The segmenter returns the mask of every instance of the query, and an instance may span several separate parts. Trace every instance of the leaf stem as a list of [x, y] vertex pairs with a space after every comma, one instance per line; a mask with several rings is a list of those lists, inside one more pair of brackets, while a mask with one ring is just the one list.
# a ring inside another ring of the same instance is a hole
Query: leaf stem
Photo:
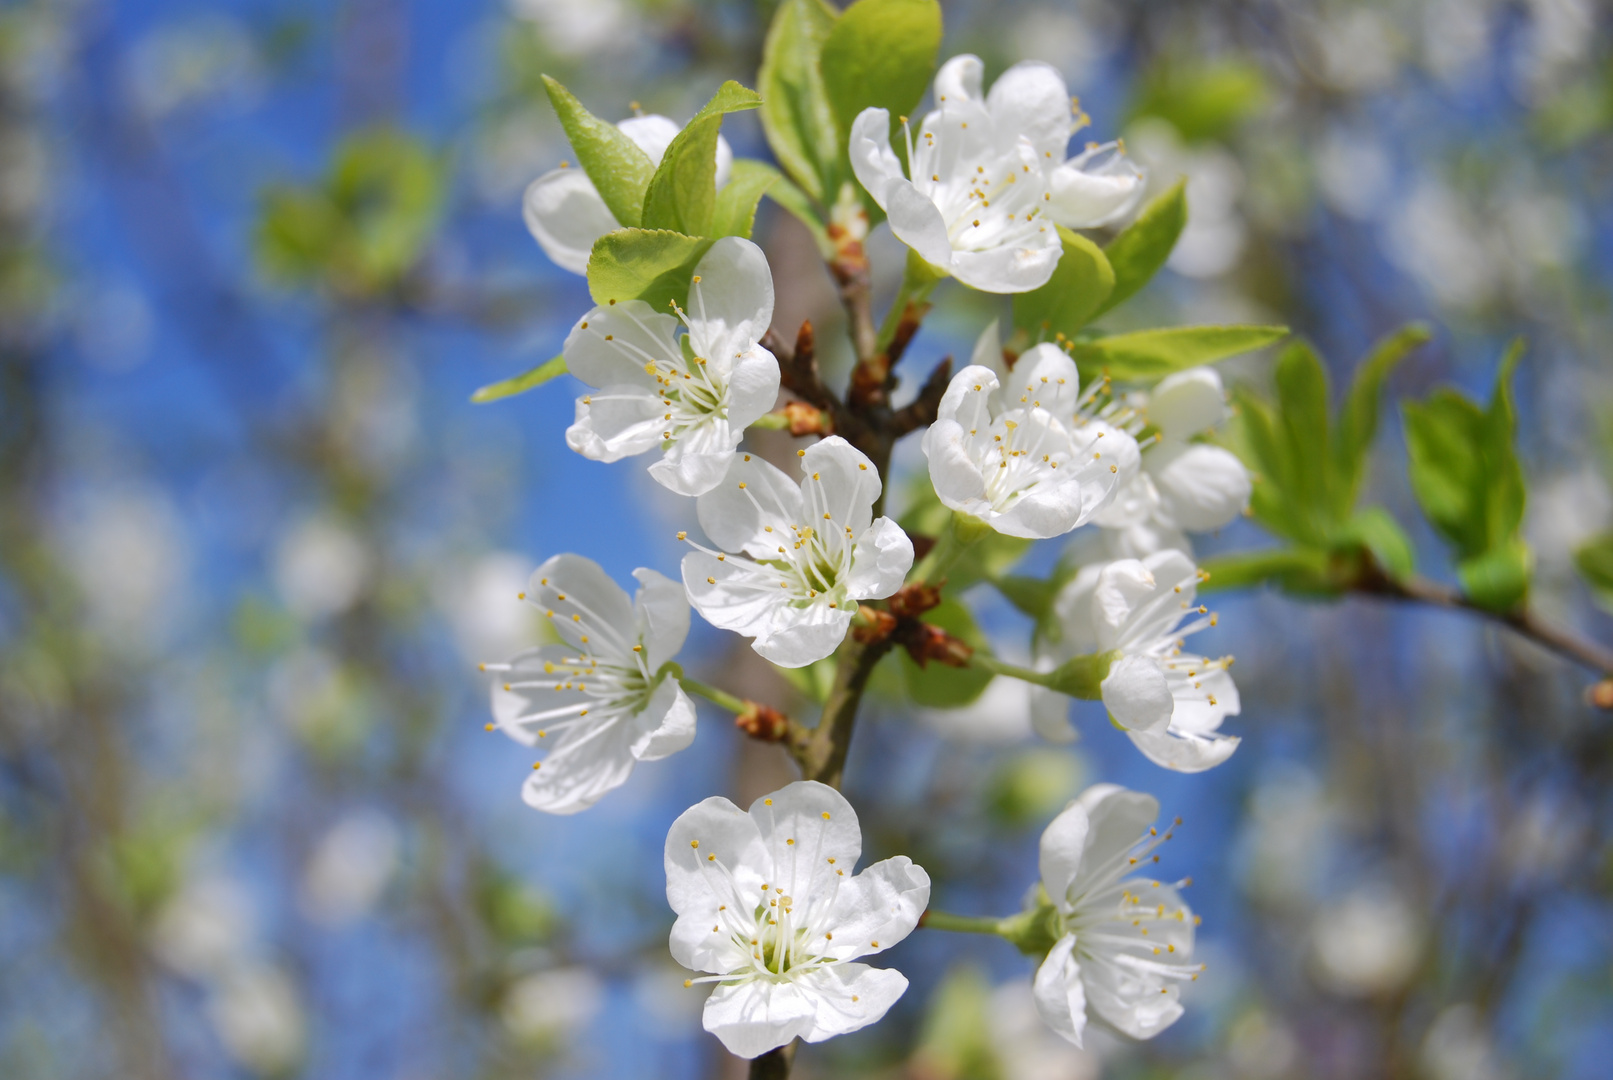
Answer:
[[985, 916], [965, 916], [948, 913], [931, 908], [925, 911], [919, 921], [918, 926], [922, 928], [956, 932], [1001, 935], [1003, 927], [1003, 920], [997, 917]]
[[678, 675], [678, 681], [685, 691], [710, 701], [724, 709], [737, 715], [745, 712], [750, 705], [747, 701], [725, 691], [684, 675]]

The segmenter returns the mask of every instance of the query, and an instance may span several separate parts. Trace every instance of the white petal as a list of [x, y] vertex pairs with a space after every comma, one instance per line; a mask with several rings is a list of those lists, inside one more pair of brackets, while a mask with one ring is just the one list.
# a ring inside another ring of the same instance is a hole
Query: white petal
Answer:
[[659, 164], [667, 149], [680, 131], [681, 126], [666, 116], [654, 114], [626, 118], [617, 124], [618, 128], [645, 152], [654, 164]]
[[629, 595], [594, 562], [580, 555], [566, 553], [550, 557], [533, 572], [528, 585], [528, 596], [540, 609], [555, 612], [549, 621], [556, 631], [568, 644], [596, 655], [627, 656], [636, 640], [636, 620]]
[[804, 906], [834, 890], [839, 869], [849, 878], [861, 853], [862, 836], [856, 812], [840, 791], [816, 781], [797, 781], [754, 801], [748, 810], [773, 866], [773, 883]]
[[1133, 979], [1121, 986], [1110, 986], [1103, 980], [1089, 977], [1085, 987], [1087, 1000], [1093, 1012], [1122, 1033], [1136, 1039], [1150, 1039], [1157, 1035], [1182, 1015], [1179, 990], [1175, 984], [1162, 985], [1162, 979]]
[[[799, 485], [775, 465], [753, 455], [744, 454], [733, 457], [723, 481], [697, 499], [697, 516], [703, 529], [715, 545], [727, 551], [745, 551], [758, 559], [776, 557], [779, 530], [803, 523], [802, 491]], [[775, 531], [767, 534], [766, 526], [772, 526]]]
[[574, 273], [585, 275], [593, 244], [601, 236], [620, 227], [583, 169], [561, 168], [543, 174], [528, 186], [523, 197], [523, 217], [529, 230], [547, 256], [558, 265]]
[[656, 312], [644, 301], [628, 300], [615, 305], [596, 307], [583, 316], [569, 334], [563, 347], [568, 372], [593, 388], [625, 384], [641, 386], [652, 392], [658, 388], [655, 376], [645, 370], [647, 364], [682, 364], [682, 353], [675, 336], [680, 322], [673, 316]]
[[825, 920], [824, 928], [834, 934], [833, 947], [825, 952], [839, 960], [882, 952], [907, 937], [913, 930], [929, 902], [931, 883], [927, 873], [905, 856], [897, 856], [872, 865], [851, 878], [848, 863], [844, 867], [849, 878], [840, 885], [833, 908]]
[[931, 482], [940, 500], [951, 509], [967, 512], [979, 511], [986, 489], [985, 479], [966, 447], [967, 430], [956, 421], [949, 419], [938, 419], [924, 434], [921, 446], [928, 460]]
[[[1062, 248], [1056, 231], [1050, 227], [1045, 233], [1036, 233], [1034, 239], [981, 251], [956, 251], [951, 259], [951, 273], [963, 284], [983, 292], [1003, 294], [1031, 291], [1045, 285], [1051, 277], [1062, 253]], [[892, 227], [895, 232], [895, 216], [892, 212]], [[918, 245], [901, 237], [917, 250]], [[935, 219], [941, 221], [938, 210]]]
[[984, 65], [977, 56], [970, 54], [961, 54], [951, 58], [941, 66], [935, 78], [933, 89], [937, 105], [957, 105], [969, 102], [980, 102], [982, 98], [981, 90], [983, 81]]
[[879, 1020], [907, 989], [908, 981], [899, 971], [879, 969], [856, 963], [814, 969], [797, 980], [803, 991], [815, 999], [816, 1009], [811, 1030], [801, 1036], [806, 1042], [818, 1042], [860, 1029]]
[[696, 726], [696, 709], [675, 678], [665, 678], [658, 686], [643, 710], [632, 718], [637, 735], [629, 747], [633, 756], [642, 761], [659, 760], [688, 747], [694, 739]]
[[1040, 686], [1028, 685], [1031, 726], [1036, 735], [1049, 742], [1062, 745], [1074, 742], [1077, 737], [1077, 732], [1069, 720], [1070, 697]]
[[817, 1008], [817, 1001], [793, 981], [752, 980], [738, 984], [719, 984], [707, 1000], [702, 1017], [703, 1028], [718, 1038], [730, 1053], [743, 1058], [755, 1058], [812, 1030]]
[[800, 461], [806, 477], [802, 483], [804, 508], [815, 524], [825, 512], [831, 513], [833, 526], [841, 530], [849, 529], [855, 535], [863, 533], [871, 524], [871, 508], [882, 492], [880, 475], [870, 459], [840, 436], [830, 436], [810, 446]]
[[753, 637], [764, 635], [771, 630], [778, 599], [768, 586], [771, 580], [764, 571], [747, 560], [738, 558], [718, 559], [704, 552], [695, 551], [686, 554], [682, 563], [682, 577], [690, 601], [703, 618], [715, 626]]
[[1098, 651], [1099, 645], [1093, 621], [1093, 595], [1104, 564], [1093, 563], [1081, 567], [1077, 574], [1060, 591], [1053, 601], [1053, 614], [1060, 631], [1059, 645], [1061, 657], [1069, 657]]
[[1129, 730], [1163, 731], [1169, 724], [1174, 702], [1168, 683], [1158, 661], [1147, 656], [1123, 656], [1114, 662], [1100, 689], [1105, 706], [1118, 723]]
[[1091, 149], [1054, 169], [1049, 179], [1051, 199], [1046, 205], [1053, 221], [1073, 229], [1095, 228], [1118, 220], [1131, 211], [1142, 197], [1146, 180], [1144, 173], [1112, 143]]
[[881, 207], [885, 208], [885, 194], [891, 182], [905, 179], [900, 162], [890, 145], [889, 136], [890, 120], [888, 111], [881, 108], [870, 108], [862, 111], [854, 120], [849, 139], [848, 149], [854, 173], [858, 180]]
[[1126, 484], [1119, 486], [1109, 503], [1093, 517], [1093, 522], [1106, 529], [1125, 529], [1148, 522], [1155, 515], [1160, 503], [1159, 494], [1147, 472], [1139, 469]]
[[772, 352], [756, 344], [734, 360], [734, 365], [729, 375], [729, 398], [728, 419], [731, 426], [741, 431], [755, 422], [774, 407], [779, 394], [780, 373], [777, 361]]
[[719, 133], [716, 144], [716, 169], [714, 178], [715, 187], [719, 190], [726, 186], [731, 176], [734, 155], [728, 141]]
[[576, 401], [573, 424], [566, 430], [565, 437], [569, 448], [589, 459], [609, 463], [657, 448], [662, 442], [664, 406], [651, 391], [639, 386], [617, 385], [602, 388], [598, 393]]
[[627, 780], [636, 762], [628, 743], [632, 731], [625, 717], [601, 717], [601, 723], [609, 728], [577, 728], [569, 730], [541, 767], [530, 774], [523, 787], [523, 800], [531, 807], [549, 813], [567, 815], [586, 809]]
[[1218, 446], [1164, 442], [1151, 449], [1144, 462], [1160, 494], [1162, 514], [1182, 529], [1199, 532], [1217, 529], [1235, 520], [1247, 505], [1252, 488], [1250, 475], [1240, 460], [1230, 452]]
[[[757, 891], [773, 867], [753, 818], [724, 798], [710, 797], [683, 812], [669, 829], [664, 855], [668, 903], [676, 914], [705, 918], [731, 899], [725, 878], [708, 856], [715, 855], [742, 888]], [[674, 945], [674, 957], [685, 966], [709, 971], [679, 953]]]
[[[1226, 716], [1239, 714], [1241, 706], [1238, 692], [1230, 673], [1224, 668], [1214, 668], [1200, 673], [1193, 681], [1199, 684], [1197, 688], [1187, 685], [1175, 689], [1175, 706], [1169, 730], [1181, 734], [1209, 735], [1216, 731]], [[1216, 702], [1212, 705], [1209, 700], [1213, 697]]]
[[1042, 62], [1024, 60], [1010, 68], [995, 81], [987, 97], [987, 106], [994, 122], [999, 128], [1030, 140], [1039, 156], [1050, 153], [1062, 161], [1072, 130], [1072, 104], [1065, 82], [1056, 69]]
[[849, 596], [855, 599], [883, 599], [895, 593], [902, 585], [914, 562], [914, 552], [911, 540], [900, 526], [889, 518], [880, 517], [857, 538], [850, 575], [845, 584]]
[[1092, 611], [1100, 649], [1111, 649], [1122, 643], [1121, 638], [1136, 608], [1155, 596], [1159, 586], [1154, 576], [1140, 560], [1118, 560], [1104, 566], [1100, 571], [1093, 590]]
[[892, 233], [933, 266], [943, 271], [951, 271], [954, 261], [954, 252], [942, 214], [932, 201], [907, 180], [898, 178], [887, 181], [882, 199]]
[[[1086, 811], [1089, 822], [1086, 857], [1083, 862], [1083, 869], [1099, 870], [1116, 859], [1138, 842], [1157, 818], [1159, 813], [1158, 801], [1151, 795], [1130, 790], [1114, 784], [1095, 784], [1084, 790], [1074, 802]], [[1077, 895], [1085, 889], [1086, 875], [1082, 872], [1071, 884]]]
[[673, 658], [682, 647], [690, 628], [690, 607], [682, 584], [652, 569], [640, 568], [633, 572], [640, 585], [633, 602], [640, 643], [644, 644], [646, 664], [652, 673], [658, 671], [662, 664]]
[[1005, 512], [984, 517], [995, 530], [1006, 535], [1032, 539], [1046, 539], [1064, 535], [1080, 525], [1084, 519], [1085, 494], [1080, 483], [1073, 478], [1067, 482], [1039, 486], [1021, 498]]
[[1201, 366], [1172, 374], [1163, 379], [1148, 395], [1145, 411], [1148, 423], [1158, 428], [1166, 438], [1183, 440], [1210, 429], [1223, 421], [1227, 414], [1224, 389], [1219, 375], [1213, 367]]
[[970, 365], [954, 375], [938, 406], [938, 419], [954, 420], [966, 429], [986, 426], [990, 422], [989, 403], [997, 394], [1001, 383], [996, 373], [990, 367]]
[[771, 270], [759, 246], [738, 236], [718, 239], [697, 264], [689, 295], [690, 342], [699, 357], [722, 359], [723, 370], [754, 346], [770, 326], [775, 301]]
[[853, 616], [851, 605], [833, 609], [827, 607], [827, 599], [820, 596], [817, 602], [803, 608], [788, 607], [776, 610], [770, 630], [753, 641], [753, 648], [760, 656], [781, 667], [792, 668], [802, 667], [830, 656], [844, 639]]
[[[594, 702], [590, 695], [574, 690], [553, 690], [554, 679], [548, 676], [548, 665], [562, 664], [577, 653], [570, 645], [545, 645], [524, 651], [511, 659], [508, 670], [497, 673], [491, 686], [491, 711], [496, 725], [505, 734], [526, 746], [540, 745], [538, 731], [544, 727], [542, 721], [524, 719], [539, 712], [570, 707], [585, 708]], [[542, 685], [522, 686], [523, 682]]]
[[977, 339], [971, 355], [970, 364], [987, 368], [995, 374], [1000, 382], [1006, 379], [1008, 372], [1003, 354], [999, 320], [994, 319], [982, 332]]
[[1057, 942], [1038, 969], [1033, 982], [1033, 996], [1038, 1015], [1051, 1030], [1079, 1048], [1083, 1045], [1082, 1039], [1086, 1022], [1084, 994], [1080, 976], [1082, 970], [1073, 955], [1075, 940], [1074, 935], [1066, 935]]
[[1089, 838], [1091, 827], [1086, 808], [1073, 801], [1044, 830], [1039, 843], [1039, 867], [1042, 883], [1050, 898], [1063, 910], [1068, 911], [1069, 888], [1081, 869]]
[[1221, 735], [1205, 736], [1181, 736], [1167, 732], [1127, 731], [1133, 742], [1148, 759], [1165, 768], [1186, 773], [1202, 772], [1219, 765], [1230, 757], [1241, 741], [1238, 737]]
[[1105, 531], [1105, 546], [1111, 558], [1141, 558], [1165, 550], [1178, 550], [1192, 558], [1193, 548], [1188, 536], [1176, 527], [1157, 517], [1118, 529]]
[[667, 450], [664, 457], [650, 466], [648, 472], [657, 482], [675, 493], [692, 497], [703, 495], [719, 486], [726, 477], [743, 433], [719, 418], [712, 419], [681, 433]]
[[1028, 404], [1046, 409], [1067, 426], [1072, 422], [1080, 399], [1079, 373], [1073, 360], [1053, 343], [1041, 343], [1024, 352], [1016, 362], [1012, 372], [1002, 380], [1005, 393], [1011, 392], [1015, 403], [1022, 395], [1029, 398]]

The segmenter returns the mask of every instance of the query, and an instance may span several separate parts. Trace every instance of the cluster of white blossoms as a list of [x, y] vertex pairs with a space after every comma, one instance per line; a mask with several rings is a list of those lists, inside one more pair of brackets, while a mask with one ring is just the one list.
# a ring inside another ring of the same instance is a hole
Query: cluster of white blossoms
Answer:
[[[632, 596], [587, 557], [562, 553], [539, 565], [521, 598], [541, 612], [551, 642], [491, 664], [493, 729], [542, 752], [523, 788], [527, 804], [555, 815], [580, 812], [626, 781], [638, 762], [666, 758], [694, 740], [694, 691], [738, 710], [737, 698], [686, 678], [674, 660], [690, 630], [691, 607], [714, 626], [749, 637], [755, 653], [781, 668], [799, 668], [833, 656], [852, 631], [898, 620], [862, 606], [902, 591], [915, 562], [914, 540], [892, 519], [874, 514], [885, 492], [877, 464], [847, 439], [831, 434], [795, 454], [793, 473], [741, 448], [748, 429], [776, 407], [782, 378], [777, 358], [763, 345], [774, 311], [774, 285], [764, 252], [746, 238], [715, 238], [692, 271], [686, 302], [661, 311], [636, 298], [597, 304], [577, 321], [563, 345], [565, 369], [587, 386], [564, 438], [574, 452], [603, 463], [646, 454], [651, 478], [690, 499], [704, 539], [689, 537], [679, 582], [642, 568]], [[1037, 668], [1102, 660], [1101, 697], [1112, 719], [1153, 762], [1178, 771], [1200, 771], [1227, 759], [1239, 741], [1217, 730], [1240, 706], [1229, 663], [1185, 652], [1185, 637], [1216, 621], [1195, 599], [1200, 577], [1185, 533], [1227, 525], [1248, 503], [1250, 476], [1230, 454], [1199, 439], [1227, 414], [1220, 379], [1208, 368], [1178, 373], [1149, 390], [1115, 390], [1106, 375], [1083, 380], [1065, 345], [1036, 344], [1017, 357], [1004, 353], [993, 323], [942, 395], [921, 443], [937, 498], [954, 512], [960, 546], [989, 534], [1050, 540], [1089, 524], [1105, 530], [1110, 561], [1085, 565], [1057, 595], [1037, 639]], [[929, 876], [902, 855], [854, 872], [863, 844], [855, 811], [834, 787], [802, 780], [741, 809], [710, 797], [677, 817], [664, 848], [673, 958], [715, 988], [704, 1005], [704, 1027], [741, 1057], [852, 1032], [882, 1018], [908, 986], [900, 972], [858, 962], [898, 944], [920, 923], [929, 902]], [[987, 293], [1023, 292], [1046, 284], [1063, 250], [1057, 227], [1088, 228], [1119, 220], [1137, 204], [1145, 178], [1114, 143], [1067, 156], [1071, 136], [1086, 122], [1053, 67], [1019, 63], [982, 95], [982, 61], [959, 55], [935, 76], [935, 107], [907, 137], [906, 169], [889, 144], [890, 115], [870, 108], [855, 119], [847, 148], [856, 177], [886, 212], [893, 232], [937, 271]], [[1161, 838], [1152, 797], [1098, 784], [1054, 819], [1041, 840], [1042, 892], [1023, 923], [1047, 952], [1033, 983], [1037, 1011], [1053, 1030], [1078, 1045], [1091, 1018], [1137, 1038], [1150, 1038], [1179, 1017], [1178, 983], [1195, 978], [1193, 918], [1172, 885], [1135, 875]], [[557, 265], [586, 274], [595, 240], [621, 226], [584, 170], [562, 167], [534, 180], [523, 200], [527, 227]], [[680, 130], [665, 117], [643, 115], [617, 125], [656, 164]], [[1064, 696], [1036, 687], [1030, 706], [1037, 730], [1052, 740], [1070, 737]], [[724, 186], [734, 162], [726, 142], [716, 140], [716, 188]], [[945, 582], [944, 563], [925, 578], [928, 601]]]

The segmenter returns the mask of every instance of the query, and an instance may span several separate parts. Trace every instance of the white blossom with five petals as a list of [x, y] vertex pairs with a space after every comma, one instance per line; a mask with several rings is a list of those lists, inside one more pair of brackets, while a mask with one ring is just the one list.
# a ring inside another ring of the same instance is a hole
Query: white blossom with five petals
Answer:
[[1036, 1010], [1050, 1029], [1080, 1047], [1090, 1013], [1133, 1039], [1151, 1039], [1181, 1016], [1179, 983], [1196, 979], [1204, 965], [1191, 963], [1197, 920], [1181, 897], [1176, 884], [1130, 875], [1159, 858], [1152, 851], [1171, 836], [1152, 827], [1158, 815], [1157, 799], [1110, 783], [1089, 787], [1048, 825], [1039, 843], [1042, 886], [1056, 910], [1059, 937], [1034, 976], [1033, 988]]
[[1065, 159], [1070, 137], [1086, 119], [1075, 113], [1063, 79], [1050, 65], [1029, 61], [1012, 67], [982, 96], [983, 63], [973, 55], [959, 55], [941, 67], [934, 84], [935, 108], [924, 118], [908, 149], [909, 175], [890, 146], [890, 114], [880, 107], [864, 110], [853, 123], [848, 149], [856, 177], [887, 214], [892, 232], [930, 264], [976, 290], [997, 293], [1026, 292], [1047, 283], [1063, 250], [1055, 225], [1087, 229], [1112, 222], [1129, 211], [1143, 192], [1144, 176], [1114, 145], [1093, 145], [1074, 158]]
[[[1099, 690], [1107, 710], [1145, 756], [1161, 766], [1183, 772], [1202, 772], [1228, 759], [1241, 740], [1218, 732], [1223, 719], [1240, 711], [1239, 694], [1230, 674], [1231, 657], [1212, 659], [1183, 650], [1186, 637], [1218, 621], [1194, 598], [1201, 574], [1190, 558], [1180, 551], [1166, 549], [1142, 560], [1128, 559], [1088, 565], [1054, 598], [1054, 627], [1038, 642], [1040, 667], [1052, 667], [1079, 655], [1115, 651], [1119, 652]], [[1068, 740], [1067, 699], [1049, 690], [1034, 691], [1033, 721], [1040, 732], [1055, 739]]]
[[1094, 521], [1108, 533], [1110, 551], [1117, 556], [1141, 557], [1169, 547], [1192, 553], [1186, 533], [1214, 531], [1232, 522], [1247, 506], [1252, 487], [1250, 475], [1240, 460], [1225, 448], [1190, 440], [1220, 424], [1228, 414], [1220, 375], [1211, 367], [1199, 367], [1169, 375], [1150, 391], [1127, 394], [1121, 404], [1132, 431], [1151, 426], [1158, 435], [1143, 446], [1140, 471]]
[[1092, 519], [1135, 474], [1140, 456], [1136, 442], [1124, 430], [1080, 414], [1079, 376], [1072, 360], [1054, 345], [1044, 343], [1026, 352], [1011, 370], [972, 364], [953, 377], [939, 405], [938, 416], [922, 439], [932, 482], [941, 501], [953, 510], [974, 516], [1005, 535], [1040, 539], [1062, 535]]
[[805, 476], [798, 482], [773, 465], [750, 454], [736, 454], [722, 483], [696, 500], [699, 523], [718, 550], [702, 548], [685, 555], [681, 570], [690, 601], [711, 624], [755, 638], [752, 647], [764, 658], [783, 667], [801, 667], [829, 656], [843, 639], [860, 600], [886, 598], [898, 590], [912, 565], [914, 552], [908, 535], [890, 518], [872, 518], [872, 507], [881, 494], [881, 479], [872, 462], [843, 438], [832, 435], [799, 453]]
[[[574, 327], [563, 346], [568, 371], [598, 390], [577, 400], [575, 421], [565, 434], [569, 447], [587, 457], [606, 462], [659, 449], [663, 457], [648, 468], [652, 478], [676, 493], [693, 496], [707, 492], [721, 481], [746, 428], [774, 406], [781, 379], [775, 356], [758, 342], [771, 323], [774, 295], [769, 267], [760, 247], [740, 237], [718, 239], [698, 264], [690, 288], [688, 312], [674, 315], [656, 311], [642, 300], [626, 300], [592, 308]], [[688, 332], [679, 338], [680, 320]]]
[[753, 803], [747, 814], [725, 798], [711, 797], [685, 811], [670, 827], [665, 850], [668, 901], [678, 917], [669, 938], [673, 958], [685, 967], [708, 974], [684, 983], [718, 983], [704, 1006], [703, 1026], [737, 1056], [752, 1058], [798, 1038], [814, 1043], [859, 1029], [880, 1019], [909, 985], [899, 972], [855, 962], [858, 958], [887, 950], [910, 934], [928, 903], [931, 882], [924, 870], [901, 855], [852, 873], [861, 853], [861, 832], [854, 809], [838, 791], [815, 781], [798, 781]]
[[[600, 236], [622, 227], [584, 170], [563, 165], [538, 177], [527, 187], [523, 199], [523, 216], [528, 229], [552, 262], [576, 274], [585, 274], [593, 245]], [[679, 124], [664, 116], [652, 114], [632, 117], [619, 122], [616, 126], [647, 154], [652, 164], [656, 166], [681, 129]], [[719, 190], [728, 182], [734, 157], [727, 142], [719, 134], [716, 151], [716, 185]]]
[[570, 553], [552, 556], [535, 570], [523, 598], [540, 609], [564, 644], [540, 646], [523, 652], [507, 663], [485, 663], [484, 669], [498, 674], [492, 690], [493, 725], [524, 745], [550, 748], [524, 785], [523, 798], [532, 807], [558, 815], [580, 812], [626, 781], [637, 762], [661, 759], [690, 745], [695, 733], [696, 709], [677, 681], [663, 669], [681, 647], [689, 629], [690, 609], [681, 586], [649, 568], [635, 571], [640, 587], [632, 599], [591, 560]]

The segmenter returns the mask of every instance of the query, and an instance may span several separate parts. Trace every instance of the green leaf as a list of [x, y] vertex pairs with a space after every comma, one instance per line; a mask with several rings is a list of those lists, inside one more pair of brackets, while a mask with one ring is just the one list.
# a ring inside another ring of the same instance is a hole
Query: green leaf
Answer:
[[709, 238], [697, 238], [671, 231], [628, 228], [607, 233], [595, 242], [588, 264], [588, 278], [590, 293], [596, 303], [603, 305], [622, 300], [642, 299], [659, 311], [668, 311], [668, 300], [684, 305], [695, 266], [714, 241]]
[[593, 115], [559, 82], [545, 74], [542, 81], [580, 164], [618, 222], [624, 226], [635, 227], [641, 224], [646, 191], [657, 170], [655, 164], [644, 151], [616, 126]]
[[[935, 661], [921, 667], [904, 650], [898, 652], [898, 661], [908, 698], [916, 705], [939, 708], [962, 707], [977, 699], [994, 676], [991, 672], [978, 667], [953, 668]], [[955, 600], [947, 599], [924, 615], [925, 621], [941, 628], [979, 651], [990, 652], [989, 642], [977, 627], [967, 607]]]
[[1411, 351], [1431, 339], [1431, 330], [1423, 324], [1410, 324], [1380, 341], [1357, 367], [1350, 389], [1339, 414], [1333, 445], [1335, 483], [1333, 489], [1336, 513], [1341, 517], [1348, 514], [1358, 496], [1364, 469], [1365, 455], [1376, 433], [1382, 387], [1393, 368]]
[[997, 590], [1018, 610], [1040, 623], [1047, 618], [1058, 591], [1054, 583], [1044, 579], [1017, 575], [1005, 575], [992, 582]]
[[1525, 511], [1526, 485], [1521, 466], [1514, 449], [1515, 415], [1511, 392], [1511, 379], [1526, 345], [1521, 337], [1512, 342], [1502, 360], [1485, 421], [1485, 455], [1494, 468], [1491, 478], [1487, 511], [1487, 528], [1492, 539], [1510, 535], [1520, 527]]
[[757, 108], [761, 103], [760, 95], [732, 80], [724, 83], [713, 97], [682, 129], [669, 145], [645, 191], [640, 224], [649, 229], [669, 229], [693, 236], [710, 236], [716, 203], [715, 156], [722, 117], [731, 112]]
[[1329, 559], [1326, 553], [1312, 548], [1295, 547], [1263, 550], [1213, 557], [1203, 561], [1200, 568], [1210, 576], [1198, 587], [1201, 594], [1253, 586], [1272, 581], [1289, 591], [1305, 594], [1332, 594], [1338, 590], [1331, 583], [1329, 572]]
[[1131, 119], [1154, 115], [1168, 121], [1186, 141], [1222, 138], [1259, 110], [1271, 99], [1262, 68], [1255, 62], [1238, 56], [1197, 63], [1191, 57], [1161, 56], [1148, 73], [1140, 99], [1130, 112]]
[[485, 403], [523, 393], [566, 373], [567, 369], [564, 356], [559, 355], [519, 375], [484, 386], [473, 393], [470, 400], [474, 403]]
[[1106, 371], [1118, 380], [1156, 379], [1171, 373], [1265, 347], [1287, 335], [1289, 329], [1280, 326], [1235, 325], [1231, 326], [1193, 326], [1142, 331], [1099, 338], [1077, 344], [1071, 352], [1085, 378], [1099, 371]]
[[822, 206], [827, 204], [838, 187], [835, 175], [843, 151], [819, 63], [823, 46], [838, 15], [824, 0], [786, 0], [777, 9], [765, 40], [758, 83], [762, 95], [761, 120], [766, 138], [780, 164], [805, 194]]
[[823, 45], [821, 59], [823, 80], [838, 128], [837, 147], [843, 154], [854, 119], [866, 108], [879, 107], [888, 110], [894, 132], [899, 124], [898, 118], [914, 113], [934, 74], [942, 36], [942, 13], [937, 0], [857, 0], [836, 20]]
[[1576, 549], [1574, 556], [1576, 566], [1589, 585], [1601, 592], [1613, 595], [1613, 532], [1607, 532], [1594, 537]]
[[1049, 281], [1037, 290], [1013, 295], [1012, 305], [1014, 326], [1030, 334], [1033, 340], [1053, 340], [1060, 334], [1073, 339], [1110, 295], [1115, 285], [1115, 274], [1102, 250], [1085, 237], [1059, 225], [1063, 253]]
[[1402, 578], [1410, 576], [1415, 568], [1415, 554], [1410, 540], [1393, 516], [1381, 507], [1371, 506], [1361, 509], [1347, 522], [1338, 535], [1337, 540], [1344, 541], [1353, 540], [1370, 550], [1377, 564], [1391, 577]]
[[717, 194], [714, 214], [709, 232], [713, 237], [736, 236], [750, 238], [754, 227], [756, 210], [761, 198], [775, 184], [783, 180], [781, 174], [765, 163], [744, 159], [735, 159], [729, 181]]
[[834, 250], [823, 222], [807, 195], [786, 178], [782, 177], [767, 190], [768, 197], [802, 223], [811, 234], [821, 257], [827, 261], [833, 257]]
[[1091, 316], [1095, 319], [1128, 299], [1147, 284], [1166, 262], [1188, 220], [1184, 179], [1147, 205], [1132, 224], [1107, 245], [1105, 253], [1114, 271], [1114, 286], [1108, 298]]
[[1523, 602], [1529, 589], [1533, 568], [1533, 552], [1521, 539], [1513, 537], [1498, 544], [1482, 554], [1457, 563], [1457, 572], [1464, 591], [1474, 603], [1488, 610], [1504, 613], [1514, 610]]
[[1283, 444], [1289, 467], [1285, 480], [1284, 496], [1300, 515], [1303, 537], [1325, 545], [1337, 522], [1332, 516], [1328, 492], [1330, 477], [1327, 456], [1329, 420], [1327, 372], [1321, 360], [1307, 344], [1298, 341], [1284, 349], [1274, 369]]

